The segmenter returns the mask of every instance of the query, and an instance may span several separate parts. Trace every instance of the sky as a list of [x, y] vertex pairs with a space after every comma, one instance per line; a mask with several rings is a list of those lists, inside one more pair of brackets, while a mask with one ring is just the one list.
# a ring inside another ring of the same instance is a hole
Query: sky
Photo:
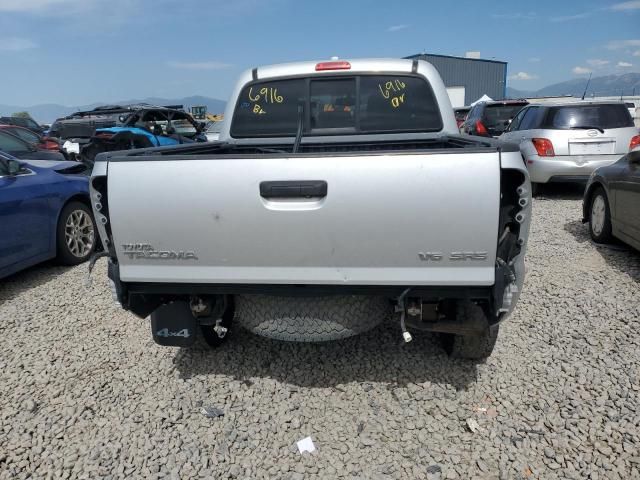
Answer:
[[485, 2], [458, 0], [454, 2], [409, 0], [381, 1], [363, 0], [0, 0], [0, 103], [25, 106], [52, 102], [69, 106], [147, 97], [179, 98], [196, 94], [226, 100], [239, 73], [254, 66], [300, 60], [366, 57], [400, 57], [423, 52], [463, 56], [466, 51], [480, 51], [482, 58], [508, 61], [508, 86], [527, 91], [572, 78], [640, 71], [640, 1], [501, 1]]

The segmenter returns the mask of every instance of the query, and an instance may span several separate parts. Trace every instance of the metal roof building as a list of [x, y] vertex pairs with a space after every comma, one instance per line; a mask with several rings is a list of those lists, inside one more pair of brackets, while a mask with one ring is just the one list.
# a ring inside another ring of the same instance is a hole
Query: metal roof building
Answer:
[[447, 88], [457, 87], [464, 88], [464, 105], [468, 105], [485, 94], [494, 99], [502, 99], [506, 96], [507, 62], [479, 58], [479, 52], [468, 52], [466, 57], [447, 56], [427, 53], [412, 55], [404, 58], [424, 60], [432, 64], [439, 72]]

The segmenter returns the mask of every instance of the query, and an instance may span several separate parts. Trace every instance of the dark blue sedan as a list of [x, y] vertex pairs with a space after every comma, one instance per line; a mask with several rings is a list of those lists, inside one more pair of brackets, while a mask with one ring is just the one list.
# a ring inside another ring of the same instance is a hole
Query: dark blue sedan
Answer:
[[56, 258], [59, 263], [73, 265], [86, 261], [93, 252], [96, 244], [96, 227], [90, 207], [88, 180], [84, 165], [75, 162], [43, 160], [20, 160], [0, 151], [0, 278], [46, 260]]

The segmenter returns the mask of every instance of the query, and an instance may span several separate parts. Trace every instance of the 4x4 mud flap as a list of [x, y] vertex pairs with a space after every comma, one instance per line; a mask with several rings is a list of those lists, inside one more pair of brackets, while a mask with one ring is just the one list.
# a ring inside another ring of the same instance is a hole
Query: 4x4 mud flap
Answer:
[[188, 302], [184, 301], [175, 301], [157, 308], [151, 315], [151, 325], [152, 335], [155, 342], [160, 345], [165, 346], [187, 347], [192, 345], [196, 339], [198, 325], [196, 319], [192, 314]]

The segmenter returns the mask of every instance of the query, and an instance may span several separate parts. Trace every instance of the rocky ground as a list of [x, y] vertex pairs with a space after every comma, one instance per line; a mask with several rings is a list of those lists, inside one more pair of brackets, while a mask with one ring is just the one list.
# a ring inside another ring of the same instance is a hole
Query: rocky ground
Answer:
[[[579, 194], [552, 193], [535, 200], [525, 291], [514, 316], [504, 324], [493, 356], [481, 366], [448, 359], [432, 335], [417, 335], [412, 343], [402, 346], [398, 326], [392, 322], [354, 339], [321, 345], [279, 343], [235, 330], [228, 343], [218, 351], [162, 349], [152, 342], [148, 323], [120, 310], [111, 301], [104, 264], [98, 266], [91, 289], [83, 287], [86, 265], [70, 269], [45, 264], [2, 281], [0, 288], [0, 479], [29, 478], [306, 478], [391, 479], [395, 478], [468, 479], [640, 478], [640, 254], [621, 246], [595, 246], [581, 223]], [[296, 441], [311, 435], [317, 449], [313, 454], [298, 454]], [[223, 417], [209, 419], [200, 412], [202, 405], [223, 409]]]

